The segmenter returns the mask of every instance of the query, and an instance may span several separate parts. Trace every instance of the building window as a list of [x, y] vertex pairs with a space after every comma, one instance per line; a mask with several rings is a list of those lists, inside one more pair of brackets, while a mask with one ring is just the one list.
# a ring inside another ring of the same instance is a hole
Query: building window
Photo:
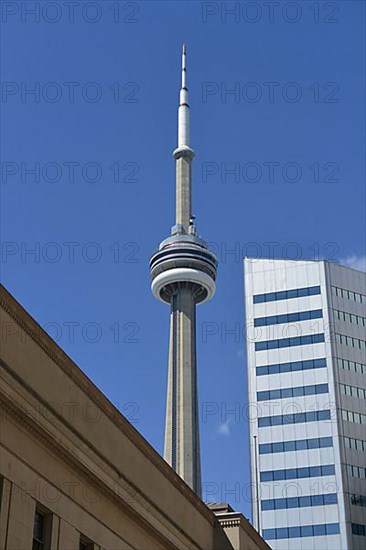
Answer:
[[358, 315], [348, 313], [348, 312], [343, 311], [334, 309], [334, 315], [335, 319], [341, 320], [349, 323], [354, 324], [361, 326], [366, 326], [366, 318]]
[[363, 452], [366, 452], [366, 441], [361, 440], [353, 438], [345, 437], [344, 438], [345, 446], [348, 448]]
[[45, 549], [46, 521], [46, 516], [36, 509], [34, 521], [33, 536], [33, 543], [32, 550], [41, 550]]
[[325, 358], [316, 359], [290, 362], [275, 364], [265, 365], [256, 367], [256, 372], [257, 376], [277, 374], [292, 372], [297, 371], [314, 369], [319, 368], [325, 368], [327, 365]]
[[366, 341], [356, 338], [349, 336], [336, 333], [335, 336], [336, 342], [343, 345], [354, 348], [364, 350], [366, 350]]
[[349, 422], [353, 423], [362, 424], [366, 425], [366, 415], [352, 411], [342, 410], [342, 419]]
[[262, 401], [276, 399], [281, 399], [290, 398], [309, 395], [328, 393], [328, 384], [316, 384], [318, 385], [313, 385], [294, 387], [262, 391], [257, 392], [257, 400]]
[[366, 525], [364, 525], [352, 523], [351, 526], [353, 535], [361, 536], [365, 537], [366, 535]]
[[350, 501], [351, 505], [357, 506], [364, 507], [366, 508], [366, 495], [350, 494]]
[[52, 524], [52, 513], [45, 508], [39, 504], [37, 505], [34, 518], [33, 531], [33, 539], [32, 550], [47, 550], [51, 547]]
[[361, 399], [366, 399], [366, 389], [361, 388], [344, 384], [339, 384], [342, 393], [349, 396], [354, 397]]
[[366, 468], [358, 466], [350, 465], [346, 465], [347, 473], [349, 477], [359, 478], [364, 479], [366, 479]]
[[315, 286], [311, 287], [301, 288], [296, 289], [267, 293], [263, 294], [253, 295], [253, 302], [254, 304], [274, 301], [285, 300], [307, 296], [315, 295], [320, 294], [320, 286]]
[[284, 498], [264, 500], [261, 501], [261, 507], [262, 511], [286, 509], [294, 508], [311, 507], [329, 505], [337, 504], [337, 493], [325, 493], [327, 494], [313, 495], [309, 495], [305, 496]]
[[339, 523], [334, 523], [332, 524], [323, 524], [313, 525], [297, 526], [285, 528], [263, 529], [263, 538], [266, 540], [285, 539], [294, 538], [310, 537], [328, 535], [335, 535], [340, 533]]
[[281, 452], [299, 451], [304, 450], [319, 448], [329, 447], [333, 447], [332, 437], [322, 437], [320, 438], [316, 438], [297, 440], [279, 442], [267, 443], [259, 445], [259, 454], [269, 454]]
[[289, 323], [298, 322], [306, 320], [322, 318], [323, 317], [322, 310], [314, 310], [310, 311], [307, 311], [292, 313], [271, 316], [258, 318], [254, 318], [254, 327], [267, 326], [277, 324]]
[[327, 476], [335, 474], [335, 465], [321, 465], [319, 466], [313, 466], [297, 468], [284, 469], [276, 470], [272, 470], [260, 472], [260, 482], [271, 481], [278, 481], [292, 479], [297, 479], [315, 477], [320, 477]]
[[309, 411], [301, 413], [294, 413], [282, 415], [270, 416], [266, 417], [262, 417], [258, 419], [258, 427], [264, 427], [280, 425], [289, 424], [310, 422], [324, 420], [331, 420], [331, 415], [330, 410], [323, 410], [319, 411]]
[[325, 341], [324, 334], [316, 334], [314, 335], [308, 335], [296, 337], [280, 339], [259, 342], [255, 343], [255, 351], [259, 351], [266, 350], [282, 348], [299, 346], [312, 344], [321, 343]]
[[337, 296], [337, 297], [350, 300], [355, 301], [359, 303], [366, 303], [366, 295], [359, 293], [340, 288], [339, 287], [331, 286], [333, 295]]
[[90, 540], [88, 539], [83, 535], [80, 536], [79, 546], [79, 550], [94, 550], [94, 543]]
[[345, 359], [337, 358], [337, 365], [339, 369], [350, 371], [361, 374], [366, 374], [366, 365], [352, 361], [350, 361]]

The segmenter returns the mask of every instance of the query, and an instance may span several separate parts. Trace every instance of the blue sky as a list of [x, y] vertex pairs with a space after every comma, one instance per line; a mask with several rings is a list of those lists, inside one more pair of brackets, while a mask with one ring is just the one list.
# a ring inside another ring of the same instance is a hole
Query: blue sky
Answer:
[[78, 2], [73, 15], [63, 2], [41, 2], [39, 15], [21, 11], [38, 3], [2, 2], [2, 53], [2, 280], [6, 287], [117, 406], [160, 453], [163, 445], [168, 343], [168, 308], [156, 301], [150, 291], [148, 264], [150, 255], [174, 224], [174, 164], [171, 154], [176, 145], [176, 112], [178, 100], [180, 51], [182, 42], [187, 42], [191, 112], [191, 143], [197, 154], [194, 163], [194, 211], [200, 235], [212, 243], [220, 262], [216, 297], [198, 311], [199, 384], [204, 495], [209, 500], [226, 500], [250, 517], [245, 345], [243, 337], [243, 255], [340, 260], [361, 267], [365, 257], [364, 116], [364, 2], [358, 1], [280, 3], [271, 10], [265, 2], [241, 2], [234, 16], [225, 11], [233, 2], [105, 2]]

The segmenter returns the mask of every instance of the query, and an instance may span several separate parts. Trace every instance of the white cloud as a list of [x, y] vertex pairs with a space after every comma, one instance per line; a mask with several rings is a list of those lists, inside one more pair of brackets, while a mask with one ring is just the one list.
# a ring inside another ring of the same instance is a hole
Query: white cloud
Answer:
[[228, 420], [220, 424], [219, 423], [218, 430], [217, 430], [219, 434], [228, 437], [230, 436], [230, 428], [229, 423], [230, 425], [230, 421], [228, 418]]
[[358, 255], [352, 255], [340, 260], [340, 263], [346, 266], [359, 270], [364, 271], [366, 272], [366, 255], [356, 256]]

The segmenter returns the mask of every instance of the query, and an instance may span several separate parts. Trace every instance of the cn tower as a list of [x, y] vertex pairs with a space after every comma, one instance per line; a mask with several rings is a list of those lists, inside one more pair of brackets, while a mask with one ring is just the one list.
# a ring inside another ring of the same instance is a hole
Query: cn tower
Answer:
[[153, 294], [161, 301], [170, 305], [170, 329], [167, 398], [164, 458], [194, 491], [201, 497], [201, 475], [196, 353], [196, 305], [208, 301], [214, 295], [217, 264], [217, 260], [204, 241], [198, 236], [192, 213], [192, 178], [191, 174], [194, 152], [190, 146], [189, 132], [190, 120], [186, 74], [186, 48], [183, 44], [182, 59], [182, 77], [178, 115], [178, 145], [173, 154], [176, 166], [176, 220], [169, 237], [162, 241], [150, 261], [151, 286]]

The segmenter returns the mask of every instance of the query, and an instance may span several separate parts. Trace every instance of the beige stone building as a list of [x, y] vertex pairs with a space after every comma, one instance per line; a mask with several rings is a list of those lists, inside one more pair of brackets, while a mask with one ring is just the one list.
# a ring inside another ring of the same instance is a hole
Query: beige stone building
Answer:
[[205, 549], [230, 549], [253, 550], [270, 548], [241, 514], [233, 512], [227, 505], [207, 507], [185, 483], [7, 291], [1, 286], [1, 423], [0, 489], [1, 501], [0, 530], [0, 550], [44, 550]]

